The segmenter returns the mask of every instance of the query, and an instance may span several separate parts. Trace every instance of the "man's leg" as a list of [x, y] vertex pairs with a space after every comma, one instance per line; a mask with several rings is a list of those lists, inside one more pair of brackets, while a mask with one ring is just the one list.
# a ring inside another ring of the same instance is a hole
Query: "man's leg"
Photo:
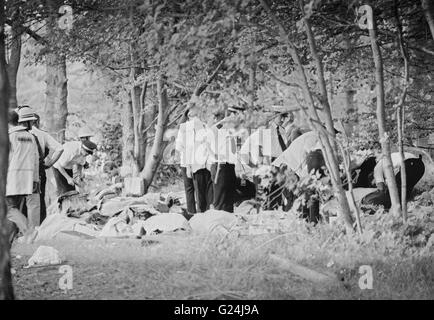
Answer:
[[229, 212], [234, 212], [234, 198], [236, 182], [235, 167], [233, 164], [219, 164], [220, 168], [217, 176], [216, 175], [217, 183], [214, 183], [214, 208], [217, 210], [223, 210]]
[[33, 194], [26, 196], [27, 215], [28, 221], [28, 228], [32, 228], [36, 227], [40, 225], [40, 214], [41, 210], [40, 201], [40, 193], [33, 193]]
[[[322, 152], [321, 150], [316, 150], [309, 153], [306, 160], [308, 172], [312, 172], [312, 170], [315, 175], [318, 171], [320, 173], [320, 177], [323, 177], [325, 175], [324, 172], [323, 167], [325, 167], [325, 163]], [[320, 219], [320, 215], [319, 211], [320, 205], [317, 193], [310, 194], [310, 198], [314, 197], [315, 198], [310, 200], [310, 201], [308, 222], [313, 222], [315, 225]]]
[[28, 230], [28, 223], [27, 218], [23, 215], [21, 211], [25, 201], [25, 195], [17, 195], [13, 196], [6, 196], [7, 210], [7, 219], [16, 225], [20, 233], [25, 234]]
[[197, 187], [198, 203], [198, 207], [200, 211], [200, 212], [204, 212], [208, 210], [209, 210], [211, 203], [209, 202], [210, 198], [209, 194], [210, 190], [210, 186], [212, 187], [211, 175], [209, 171], [206, 169], [200, 169], [193, 174]]
[[40, 225], [45, 220], [46, 216], [46, 211], [45, 194], [47, 178], [45, 170], [44, 169], [42, 174], [41, 172], [41, 183], [40, 188], [41, 186], [40, 199]]
[[181, 167], [182, 174], [184, 185], [186, 197], [187, 206], [187, 210], [189, 214], [195, 214], [196, 212], [195, 191], [193, 179], [188, 177], [187, 176], [185, 167]]
[[[67, 181], [63, 175], [55, 168], [53, 168], [53, 172], [56, 183], [57, 189], [57, 195], [60, 196], [67, 192], [76, 190], [74, 186], [69, 185]], [[72, 170], [65, 170], [71, 177], [73, 173], [73, 171]]]
[[[412, 192], [415, 186], [423, 176], [425, 172], [425, 165], [421, 159], [405, 159], [406, 179], [406, 189], [407, 199], [410, 198]], [[399, 171], [396, 176], [396, 180], [399, 193], [401, 197], [401, 172]]]

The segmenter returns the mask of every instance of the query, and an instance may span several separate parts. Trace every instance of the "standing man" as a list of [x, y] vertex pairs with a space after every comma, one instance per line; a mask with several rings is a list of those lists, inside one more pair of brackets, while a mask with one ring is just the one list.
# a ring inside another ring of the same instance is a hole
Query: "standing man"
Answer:
[[184, 185], [186, 197], [187, 207], [187, 214], [192, 215], [196, 213], [195, 190], [193, 179], [191, 176], [187, 176], [187, 169], [186, 150], [185, 152], [187, 138], [186, 135], [186, 122], [188, 119], [188, 109], [182, 117], [177, 136], [175, 144], [175, 149], [179, 152], [180, 156], [180, 163], [181, 169]]
[[[24, 122], [24, 117], [19, 118], [18, 114], [12, 110], [9, 115], [9, 135], [10, 145], [9, 164], [7, 176], [6, 195], [6, 200], [8, 211], [8, 219], [25, 235], [29, 229], [32, 230], [35, 226], [39, 225], [39, 211], [33, 210], [28, 210], [28, 220], [23, 214], [23, 209], [27, 196], [37, 193], [39, 190], [39, 154], [35, 139], [25, 126], [20, 125], [37, 118], [27, 117]], [[39, 198], [35, 198], [35, 205], [39, 202]], [[14, 235], [12, 233], [11, 241]]]
[[[93, 154], [97, 147], [95, 143], [87, 140], [82, 142], [74, 141], [66, 142], [63, 146], [64, 151], [57, 162], [53, 166], [53, 171], [56, 182], [58, 195], [59, 196], [67, 192], [76, 190], [75, 186], [79, 186], [83, 178], [83, 167], [86, 163], [86, 157]], [[74, 173], [78, 174], [75, 180], [74, 178]]]
[[46, 217], [46, 212], [45, 193], [47, 178], [46, 171], [54, 165], [54, 163], [58, 161], [63, 152], [63, 146], [59, 143], [45, 131], [39, 129], [39, 123], [40, 117], [28, 106], [19, 107], [19, 113], [22, 115], [29, 114], [33, 114], [37, 120], [33, 121], [30, 132], [34, 135], [40, 147], [42, 155], [39, 168], [40, 182], [40, 222], [41, 224]]
[[214, 120], [218, 123], [207, 130], [207, 147], [210, 154], [212, 163], [211, 168], [211, 174], [213, 182], [214, 192], [214, 196], [213, 205], [215, 210], [223, 210], [229, 212], [234, 212], [234, 204], [237, 181], [235, 171], [235, 164], [237, 160], [236, 153], [236, 142], [230, 131], [232, 124], [229, 119], [225, 119], [224, 112], [218, 112], [214, 114]]
[[189, 111], [188, 115], [189, 119], [186, 123], [186, 136], [187, 176], [192, 176], [195, 184], [197, 204], [197, 207], [201, 213], [209, 210], [213, 202], [213, 186], [211, 177], [211, 173], [208, 168], [209, 166], [209, 152], [206, 143], [208, 127], [199, 118], [199, 114], [200, 110], [197, 106], [193, 106]]

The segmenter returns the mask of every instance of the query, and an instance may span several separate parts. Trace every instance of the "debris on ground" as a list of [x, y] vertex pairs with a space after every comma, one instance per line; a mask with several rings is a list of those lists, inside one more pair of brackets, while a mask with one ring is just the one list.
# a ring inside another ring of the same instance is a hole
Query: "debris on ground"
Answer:
[[63, 263], [58, 251], [55, 248], [47, 246], [41, 246], [37, 248], [37, 249], [30, 259], [28, 260], [28, 264], [25, 268], [45, 266], [56, 265]]

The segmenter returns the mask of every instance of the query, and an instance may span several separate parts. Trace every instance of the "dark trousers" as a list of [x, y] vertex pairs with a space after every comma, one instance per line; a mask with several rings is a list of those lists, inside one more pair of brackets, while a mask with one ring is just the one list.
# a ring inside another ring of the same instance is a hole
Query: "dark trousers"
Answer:
[[237, 204], [239, 204], [244, 201], [252, 199], [254, 199], [256, 195], [256, 188], [255, 184], [251, 181], [247, 179], [245, 179], [243, 183], [242, 179], [237, 177], [236, 180], [236, 186], [234, 202]]
[[[420, 159], [408, 159], [404, 161], [406, 172], [406, 193], [407, 199], [409, 199], [414, 187], [424, 174], [425, 168], [423, 161]], [[391, 206], [391, 201], [389, 192], [386, 185], [386, 188], [383, 190], [377, 190], [365, 196], [361, 201], [362, 205], [382, 206], [386, 209], [389, 209]], [[397, 185], [399, 197], [401, 198], [401, 181], [400, 170], [395, 177]]]
[[228, 163], [213, 163], [211, 169], [211, 174], [214, 188], [214, 198], [213, 205], [216, 210], [222, 210], [233, 213], [234, 209], [235, 194], [236, 184], [235, 165]]
[[197, 189], [196, 197], [197, 195], [198, 208], [200, 212], [204, 212], [210, 209], [210, 206], [213, 202], [213, 184], [211, 178], [211, 174], [209, 170], [205, 169], [200, 169], [193, 174], [193, 178]]
[[[313, 222], [315, 225], [320, 219], [319, 209], [320, 207], [319, 196], [316, 190], [311, 190], [313, 191], [306, 194], [306, 204], [303, 208], [303, 212], [302, 216], [309, 222]], [[325, 161], [321, 150], [314, 150], [307, 155], [306, 159], [307, 169], [309, 173], [313, 173], [315, 174], [319, 172], [321, 177], [325, 175], [323, 167], [325, 167]]]
[[195, 190], [193, 178], [189, 178], [186, 173], [186, 169], [185, 167], [181, 167], [182, 174], [184, 185], [186, 197], [187, 206], [187, 210], [189, 214], [196, 214]]
[[[289, 211], [292, 207], [295, 200], [295, 196], [293, 192], [288, 190], [288, 188], [284, 185], [280, 185], [274, 181], [273, 181], [268, 188], [265, 189], [265, 194], [267, 195], [266, 202], [264, 206], [264, 210], [275, 210], [281, 207], [285, 212]], [[286, 200], [286, 203], [283, 201]]]
[[[423, 176], [425, 172], [425, 166], [423, 162], [420, 158], [416, 159], [412, 158], [413, 159], [408, 159], [404, 161], [406, 173], [406, 195], [407, 199], [410, 197], [415, 186]], [[401, 196], [401, 172], [399, 171], [396, 176], [396, 181], [400, 198]]]
[[46, 209], [45, 194], [47, 178], [45, 169], [42, 169], [42, 172], [40, 169], [40, 223], [42, 224], [46, 217]]
[[[74, 186], [69, 185], [66, 179], [60, 172], [60, 171], [55, 168], [53, 168], [53, 172], [56, 183], [57, 189], [57, 195], [60, 196], [67, 192], [76, 190]], [[66, 173], [72, 177], [73, 177], [73, 170], [69, 169], [65, 169]]]

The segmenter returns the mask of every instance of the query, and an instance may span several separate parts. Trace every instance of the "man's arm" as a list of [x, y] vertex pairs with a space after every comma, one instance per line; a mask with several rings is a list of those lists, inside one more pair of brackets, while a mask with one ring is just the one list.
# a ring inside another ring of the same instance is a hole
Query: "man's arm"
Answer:
[[49, 150], [54, 150], [53, 154], [50, 159], [46, 161], [45, 166], [47, 169], [51, 167], [57, 162], [64, 151], [63, 146], [59, 143], [51, 136], [49, 134], [45, 134], [45, 139]]
[[63, 147], [62, 149], [55, 151], [52, 156], [49, 160], [45, 162], [45, 169], [47, 169], [51, 167], [56, 163], [63, 153], [64, 152]]
[[383, 166], [383, 160], [380, 160], [377, 164], [374, 169], [374, 175], [375, 183], [378, 189], [382, 191], [386, 190], [385, 189], [384, 173]]
[[64, 176], [68, 183], [69, 184], [72, 186], [76, 185], [75, 184], [73, 177], [69, 176], [69, 175], [65, 170], [63, 167], [59, 166], [60, 167], [55, 168]]

